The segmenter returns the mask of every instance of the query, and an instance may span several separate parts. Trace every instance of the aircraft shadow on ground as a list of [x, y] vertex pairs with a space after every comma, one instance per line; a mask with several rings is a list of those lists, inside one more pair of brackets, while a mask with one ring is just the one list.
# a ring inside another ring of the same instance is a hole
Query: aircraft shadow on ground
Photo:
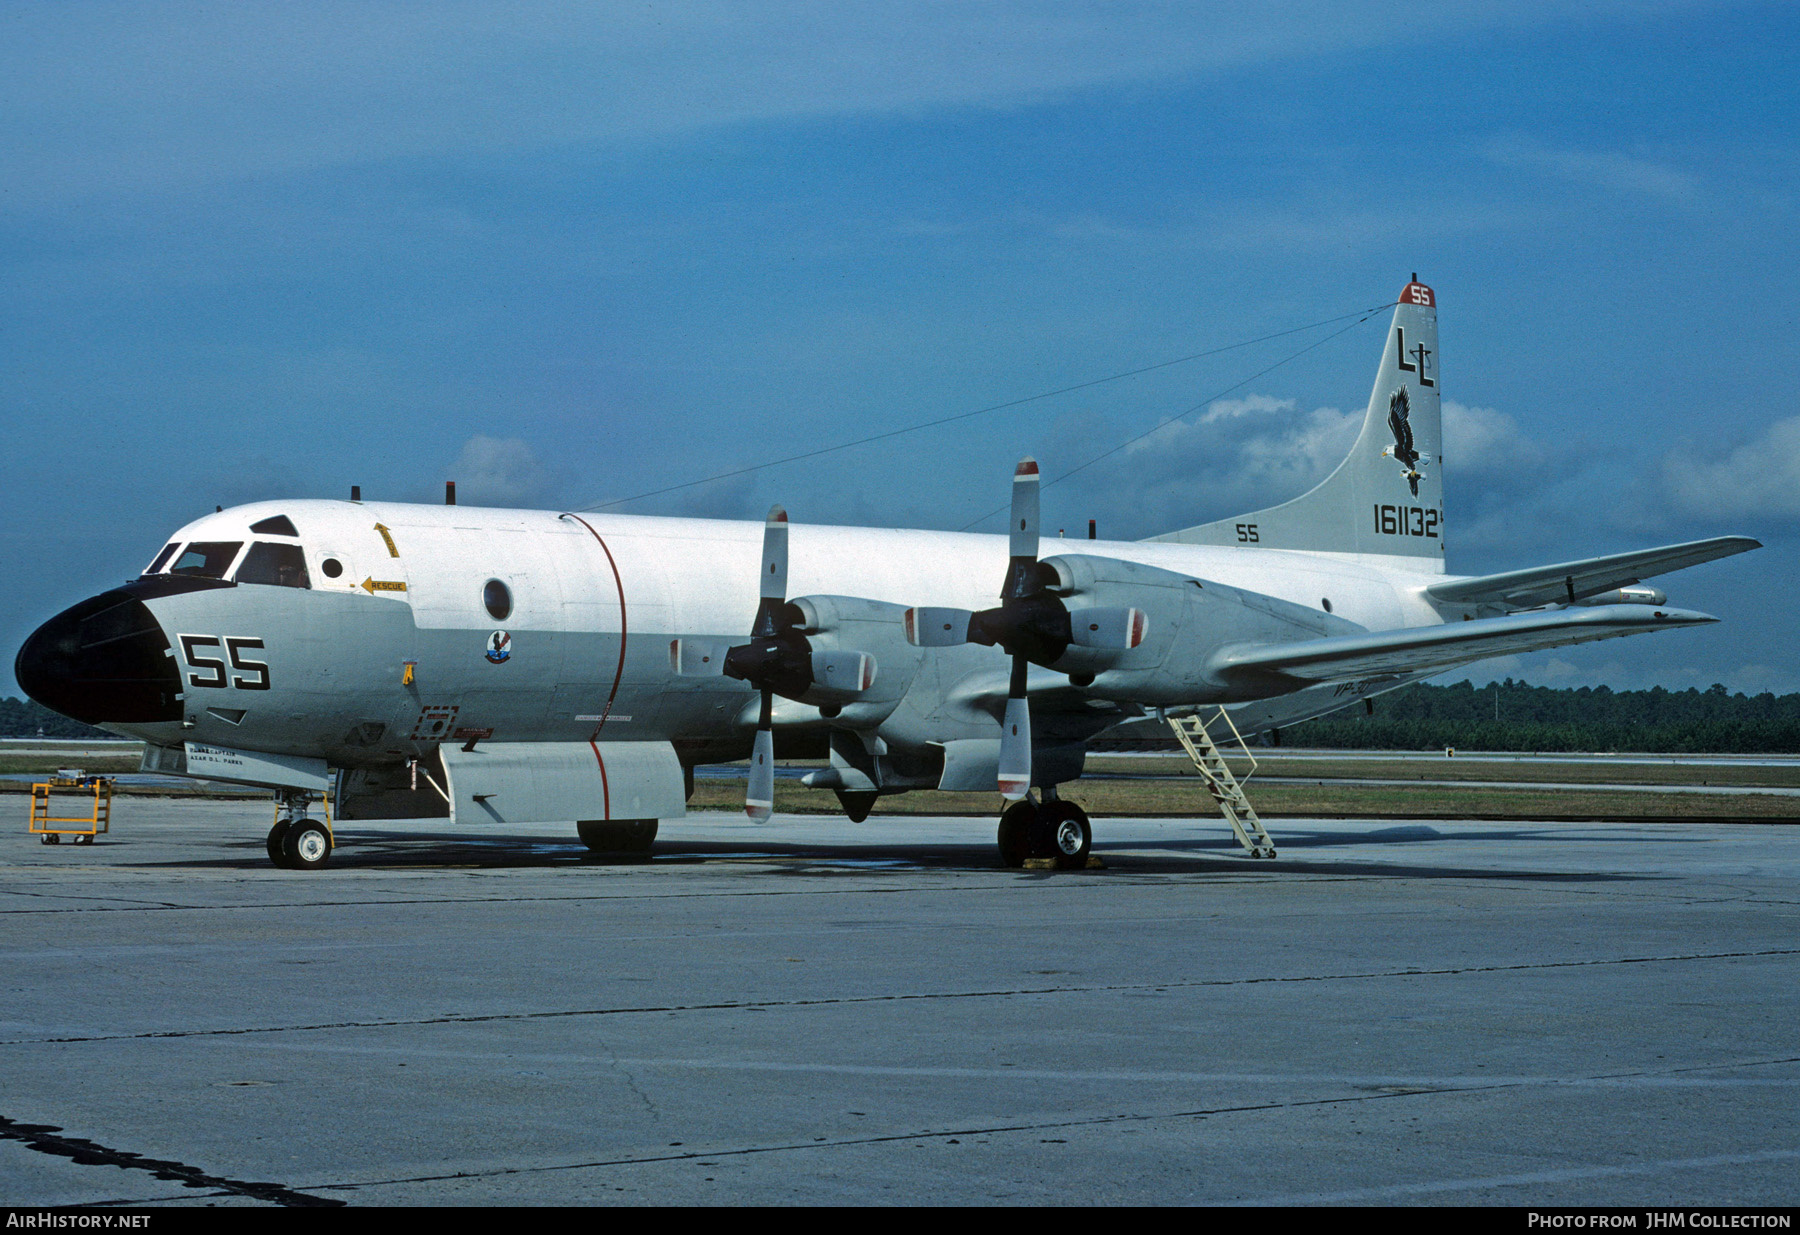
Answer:
[[[567, 866], [715, 865], [761, 867], [749, 873], [784, 876], [853, 871], [872, 875], [923, 870], [995, 872], [1002, 869], [986, 829], [972, 829], [968, 841], [895, 842], [878, 846], [747, 838], [741, 841], [659, 840], [652, 856], [591, 854], [575, 841], [492, 835], [457, 837], [374, 831], [346, 831], [326, 871], [420, 870], [450, 868], [501, 869]], [[1446, 834], [1421, 824], [1360, 833], [1297, 830], [1275, 834], [1282, 856], [1271, 862], [1246, 859], [1230, 837], [1160, 838], [1150, 844], [1095, 842], [1094, 849], [1105, 869], [1072, 872], [1018, 871], [1024, 877], [1077, 878], [1110, 874], [1265, 877], [1292, 874], [1430, 879], [1496, 879], [1555, 883], [1659, 880], [1665, 876], [1589, 871], [1530, 870], [1359, 858], [1332, 859], [1332, 853], [1374, 844], [1411, 845], [1447, 840], [1492, 842], [1497, 846], [1575, 838], [1524, 828]], [[139, 869], [270, 869], [262, 841], [228, 840], [229, 856], [123, 864]], [[1616, 838], [1581, 836], [1583, 844]]]

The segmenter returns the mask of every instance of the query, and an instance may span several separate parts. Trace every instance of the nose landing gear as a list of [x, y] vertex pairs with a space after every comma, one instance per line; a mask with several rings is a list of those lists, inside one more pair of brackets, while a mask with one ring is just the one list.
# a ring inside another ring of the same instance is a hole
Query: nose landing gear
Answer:
[[265, 845], [271, 862], [282, 869], [301, 870], [317, 869], [326, 865], [334, 846], [329, 820], [319, 820], [308, 817], [306, 811], [313, 795], [302, 791], [283, 790], [276, 794], [282, 813], [269, 832]]
[[1027, 797], [1009, 807], [999, 819], [998, 843], [1003, 863], [1010, 867], [1023, 867], [1028, 859], [1046, 859], [1062, 870], [1084, 869], [1087, 865], [1092, 841], [1091, 824], [1084, 810], [1074, 803], [1046, 795], [1041, 803]]

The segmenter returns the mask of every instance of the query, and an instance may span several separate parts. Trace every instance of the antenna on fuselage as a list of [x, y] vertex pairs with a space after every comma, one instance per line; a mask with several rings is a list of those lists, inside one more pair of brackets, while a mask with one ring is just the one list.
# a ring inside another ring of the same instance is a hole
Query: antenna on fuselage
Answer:
[[457, 504], [456, 497], [456, 481], [446, 481], [445, 488], [445, 504], [449, 506], [453, 506]]

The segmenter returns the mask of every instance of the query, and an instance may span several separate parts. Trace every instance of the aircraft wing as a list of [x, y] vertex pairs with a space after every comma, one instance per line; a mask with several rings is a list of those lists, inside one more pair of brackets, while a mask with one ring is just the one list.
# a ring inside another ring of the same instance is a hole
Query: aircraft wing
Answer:
[[1380, 675], [1434, 672], [1486, 658], [1644, 632], [1652, 629], [1707, 624], [1719, 619], [1699, 612], [1634, 605], [1615, 605], [1557, 610], [1448, 623], [1441, 625], [1276, 644], [1239, 645], [1219, 650], [1210, 667], [1224, 678], [1268, 674], [1308, 681], [1333, 681]]
[[1428, 586], [1425, 594], [1435, 600], [1456, 603], [1495, 603], [1523, 609], [1553, 603], [1568, 603], [1630, 585], [1650, 577], [1761, 547], [1761, 543], [1749, 537], [1729, 536], [1477, 577], [1453, 579]]

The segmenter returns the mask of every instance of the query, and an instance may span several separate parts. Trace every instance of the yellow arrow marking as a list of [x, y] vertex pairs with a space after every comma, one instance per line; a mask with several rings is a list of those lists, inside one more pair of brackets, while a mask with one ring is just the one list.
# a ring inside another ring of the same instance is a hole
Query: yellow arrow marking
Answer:
[[388, 528], [378, 522], [374, 525], [374, 529], [380, 534], [386, 545], [391, 557], [396, 558], [400, 556], [395, 543]]
[[402, 581], [378, 581], [371, 578], [366, 578], [361, 585], [366, 591], [372, 594], [378, 591], [399, 592], [404, 592], [408, 589], [406, 583]]

